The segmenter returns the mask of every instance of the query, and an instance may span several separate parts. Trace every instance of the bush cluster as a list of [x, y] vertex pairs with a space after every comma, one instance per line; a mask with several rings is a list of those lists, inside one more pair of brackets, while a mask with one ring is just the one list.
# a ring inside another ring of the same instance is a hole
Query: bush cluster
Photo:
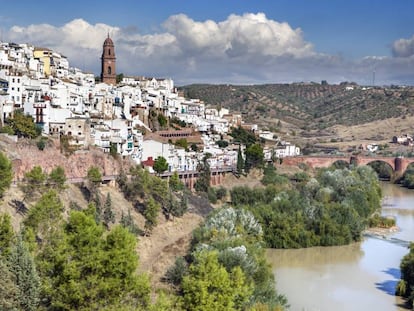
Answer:
[[234, 187], [231, 192], [231, 201], [234, 207], [247, 207], [260, 222], [264, 229], [264, 238], [268, 246], [274, 248], [296, 248], [316, 246], [342, 245], [360, 240], [362, 231], [368, 224], [368, 220], [374, 212], [380, 208], [381, 191], [376, 173], [369, 166], [362, 166], [351, 169], [322, 170], [316, 178], [311, 178], [304, 176], [298, 176], [294, 182], [286, 184], [286, 179], [281, 176], [277, 177], [275, 172], [264, 178], [267, 184], [265, 188], [252, 189], [245, 187]]

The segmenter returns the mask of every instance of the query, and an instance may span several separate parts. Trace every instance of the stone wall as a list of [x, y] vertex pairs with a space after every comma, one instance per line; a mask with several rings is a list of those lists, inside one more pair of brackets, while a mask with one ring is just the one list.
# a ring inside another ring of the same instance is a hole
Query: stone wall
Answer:
[[22, 180], [26, 172], [31, 170], [35, 166], [41, 166], [44, 172], [49, 173], [57, 166], [61, 166], [64, 168], [67, 178], [82, 178], [86, 176], [88, 169], [92, 166], [96, 166], [100, 168], [103, 176], [118, 175], [122, 168], [126, 173], [133, 164], [129, 160], [115, 159], [110, 155], [102, 152], [100, 149], [92, 147], [87, 150], [81, 150], [76, 152], [71, 155], [67, 156], [60, 152], [60, 146], [58, 140], [49, 141], [47, 145], [43, 151], [39, 150], [34, 142], [23, 140], [19, 140], [16, 144], [15, 142], [2, 140], [0, 144], [0, 149], [12, 160], [15, 181]]

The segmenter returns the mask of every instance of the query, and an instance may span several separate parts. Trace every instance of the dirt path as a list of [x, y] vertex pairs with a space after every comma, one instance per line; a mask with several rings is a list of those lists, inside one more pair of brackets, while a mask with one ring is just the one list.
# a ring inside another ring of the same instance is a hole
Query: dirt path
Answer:
[[176, 218], [172, 221], [165, 221], [162, 216], [159, 219], [159, 224], [153, 231], [150, 236], [139, 238], [138, 246], [137, 250], [140, 258], [139, 263], [139, 271], [149, 273], [153, 284], [159, 284], [161, 279], [164, 275], [168, 268], [174, 264], [176, 257], [183, 256], [187, 254], [191, 239], [193, 230], [198, 226], [203, 219], [199, 215], [192, 213], [187, 213], [182, 217]]

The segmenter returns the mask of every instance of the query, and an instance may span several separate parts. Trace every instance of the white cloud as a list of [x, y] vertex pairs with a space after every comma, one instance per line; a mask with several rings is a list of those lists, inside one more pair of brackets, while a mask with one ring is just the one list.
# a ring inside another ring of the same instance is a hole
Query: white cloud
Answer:
[[172, 78], [179, 84], [203, 82], [218, 83], [259, 83], [327, 80], [331, 83], [336, 83], [346, 80], [368, 85], [372, 80], [372, 71], [376, 70], [378, 83], [414, 83], [414, 58], [402, 57], [407, 56], [412, 48], [414, 39], [396, 41], [393, 46], [395, 58], [371, 56], [357, 61], [350, 61], [338, 56], [318, 53], [311, 42], [306, 41], [300, 28], [294, 29], [287, 23], [268, 19], [264, 13], [248, 13], [241, 15], [230, 15], [226, 20], [218, 22], [210, 20], [196, 21], [183, 14], [174, 15], [168, 18], [162, 25], [161, 31], [157, 33], [143, 34], [133, 27], [121, 28], [103, 24], [93, 25], [82, 19], [76, 19], [60, 27], [45, 24], [31, 25], [26, 27], [14, 26], [8, 31], [7, 40], [15, 42], [25, 42], [54, 49], [68, 57], [71, 65], [99, 74], [103, 41], [109, 33], [115, 44], [117, 60], [117, 72], [129, 75], [141, 75]]
[[414, 56], [414, 35], [409, 39], [399, 39], [394, 42], [392, 46], [392, 51], [394, 56], [399, 57], [409, 57]]

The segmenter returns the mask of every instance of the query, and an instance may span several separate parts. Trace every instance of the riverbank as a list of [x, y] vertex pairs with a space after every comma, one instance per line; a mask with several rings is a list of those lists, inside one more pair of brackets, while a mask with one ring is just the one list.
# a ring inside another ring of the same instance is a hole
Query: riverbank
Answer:
[[402, 241], [410, 241], [414, 235], [413, 219], [414, 215], [414, 192], [389, 183], [382, 183], [383, 195], [387, 197], [387, 208], [383, 215], [396, 219], [397, 226], [388, 228], [368, 228], [364, 233], [370, 232], [371, 236], [364, 235], [362, 241], [348, 245], [327, 247], [315, 247], [303, 249], [286, 250], [282, 249], [267, 251], [267, 260], [271, 263], [276, 281], [276, 287], [278, 292], [285, 294], [291, 306], [290, 311], [317, 310], [326, 311], [331, 310], [346, 311], [350, 310], [357, 311], [375, 310], [380, 311], [406, 311], [405, 300], [394, 295], [396, 286], [400, 278], [400, 266], [401, 260], [409, 251]]
[[364, 235], [375, 235], [382, 236], [395, 233], [400, 231], [400, 228], [397, 226], [391, 226], [393, 227], [386, 228], [378, 227], [374, 227], [365, 229], [362, 233]]

